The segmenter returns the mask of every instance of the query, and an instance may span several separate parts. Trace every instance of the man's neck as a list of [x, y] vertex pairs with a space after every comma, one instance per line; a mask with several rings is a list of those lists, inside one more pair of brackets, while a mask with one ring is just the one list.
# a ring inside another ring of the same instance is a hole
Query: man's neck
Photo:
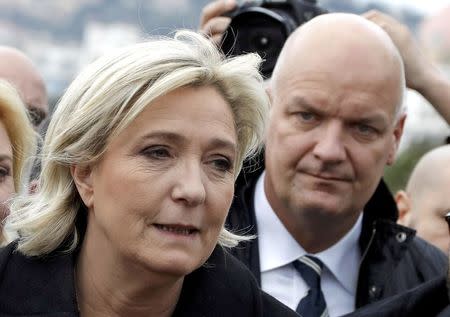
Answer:
[[335, 244], [349, 232], [355, 224], [360, 215], [360, 211], [352, 213], [346, 212], [335, 214], [321, 210], [312, 208], [301, 210], [289, 210], [280, 200], [275, 197], [273, 192], [265, 190], [266, 197], [272, 209], [290, 234], [305, 251], [309, 253], [316, 253], [321, 252], [329, 248]]
[[275, 211], [275, 212], [288, 231], [307, 253], [315, 254], [328, 249], [334, 245], [346, 235], [353, 227], [358, 219], [358, 215], [353, 219], [345, 221], [337, 216], [334, 220], [329, 217], [323, 217], [322, 219], [319, 217], [304, 217], [297, 219], [294, 221], [284, 213]]

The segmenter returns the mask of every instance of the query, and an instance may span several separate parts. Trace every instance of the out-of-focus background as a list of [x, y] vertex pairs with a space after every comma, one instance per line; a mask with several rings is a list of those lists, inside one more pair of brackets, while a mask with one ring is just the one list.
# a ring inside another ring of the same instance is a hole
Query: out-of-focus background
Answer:
[[[177, 28], [197, 28], [199, 16], [202, 8], [209, 0], [38, 0], [0, 0], [0, 44], [14, 46], [24, 51], [36, 63], [46, 82], [52, 108], [70, 82], [83, 66], [112, 48], [140, 41], [150, 36], [165, 35]], [[407, 25], [413, 32], [428, 56], [450, 77], [450, 0], [318, 0], [318, 4], [332, 12], [345, 12], [362, 13], [370, 9], [376, 9], [390, 14]], [[403, 187], [412, 168], [424, 152], [445, 142], [450, 133], [449, 125], [417, 94], [410, 92], [407, 97], [408, 115], [405, 132], [397, 162], [393, 167], [387, 169], [385, 177], [392, 190]]]

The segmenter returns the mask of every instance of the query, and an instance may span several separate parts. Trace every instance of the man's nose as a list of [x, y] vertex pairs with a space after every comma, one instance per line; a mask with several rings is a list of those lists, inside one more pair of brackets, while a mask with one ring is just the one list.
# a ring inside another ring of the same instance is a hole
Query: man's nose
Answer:
[[320, 128], [320, 132], [316, 135], [317, 139], [313, 151], [314, 156], [325, 163], [334, 164], [340, 163], [346, 159], [346, 150], [344, 142], [344, 133], [342, 125], [338, 122], [331, 122]]
[[180, 173], [179, 177], [175, 180], [175, 184], [172, 191], [172, 197], [175, 201], [179, 201], [191, 207], [202, 204], [205, 200], [206, 196], [206, 191], [204, 181], [202, 174], [201, 162], [191, 161], [187, 161], [180, 164]]

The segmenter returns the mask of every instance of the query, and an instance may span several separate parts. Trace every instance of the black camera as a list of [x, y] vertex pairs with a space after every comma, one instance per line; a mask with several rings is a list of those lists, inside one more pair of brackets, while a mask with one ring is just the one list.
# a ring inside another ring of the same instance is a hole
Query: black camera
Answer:
[[261, 69], [262, 75], [268, 79], [271, 75], [274, 67], [282, 47], [288, 36], [300, 25], [318, 15], [326, 13], [326, 10], [318, 7], [315, 0], [263, 0], [246, 2], [228, 15], [232, 18], [230, 25], [225, 33], [221, 46], [222, 51], [227, 55], [234, 56], [251, 52], [258, 53], [264, 60]]

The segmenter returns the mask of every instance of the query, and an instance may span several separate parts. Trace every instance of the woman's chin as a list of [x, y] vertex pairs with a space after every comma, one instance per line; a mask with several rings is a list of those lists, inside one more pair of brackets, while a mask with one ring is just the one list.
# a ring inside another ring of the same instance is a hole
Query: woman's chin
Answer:
[[164, 254], [160, 254], [157, 256], [150, 256], [144, 259], [141, 258], [140, 261], [149, 270], [160, 274], [176, 276], [182, 277], [187, 275], [191, 273], [202, 265], [206, 260], [201, 257], [197, 257], [189, 253], [176, 250], [170, 250]]

